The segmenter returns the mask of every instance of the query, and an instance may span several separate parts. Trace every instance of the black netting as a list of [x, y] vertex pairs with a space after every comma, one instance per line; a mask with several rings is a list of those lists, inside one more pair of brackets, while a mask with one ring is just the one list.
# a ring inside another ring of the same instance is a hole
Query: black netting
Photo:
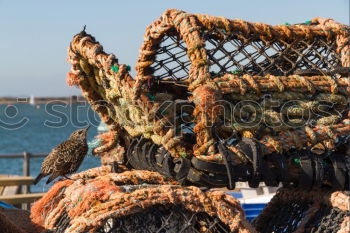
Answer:
[[[276, 40], [269, 42], [265, 42], [255, 37], [240, 39], [235, 35], [226, 36], [223, 32], [216, 30], [209, 32], [203, 32], [209, 63], [209, 71], [216, 75], [221, 75], [225, 73], [246, 73], [252, 75], [263, 75], [267, 74], [280, 75], [289, 75], [293, 74], [297, 71], [310, 69], [318, 71], [322, 74], [340, 66], [340, 56], [335, 52], [336, 46], [335, 41], [331, 42], [326, 42], [325, 38], [317, 37], [311, 42], [300, 39], [289, 42], [281, 40]], [[155, 60], [151, 67], [153, 71], [153, 76], [162, 80], [172, 79], [177, 81], [186, 79], [188, 77], [190, 62], [187, 56], [187, 51], [186, 44], [176, 36], [166, 35], [162, 40], [156, 54]]]
[[318, 37], [311, 42], [304, 40], [297, 40], [290, 42], [286, 42], [282, 40], [276, 40], [268, 43], [260, 40], [255, 37], [244, 39], [246, 40], [238, 39], [236, 35], [227, 36], [223, 33], [217, 32], [216, 34], [205, 32], [206, 49], [210, 63], [210, 71], [216, 74], [233, 73], [237, 72], [246, 73], [252, 75], [263, 75], [269, 73], [275, 75], [288, 75], [292, 74], [297, 70], [315, 69], [321, 73], [332, 70], [336, 67], [340, 66], [340, 57], [335, 51], [336, 46], [335, 42], [327, 43], [324, 38]]
[[[257, 227], [260, 232], [269, 233], [291, 233], [297, 230], [300, 230], [300, 232], [311, 233], [336, 233], [341, 227], [343, 221], [346, 216], [350, 216], [350, 211], [342, 211], [337, 208], [332, 208], [325, 205], [321, 205], [316, 213], [312, 211], [308, 212], [308, 211], [312, 205], [311, 203], [305, 203], [293, 201], [293, 202], [282, 204], [281, 202], [279, 206], [274, 206], [276, 207], [271, 215], [267, 219], [266, 216], [261, 216], [265, 220], [259, 222], [259, 216], [253, 223]], [[301, 225], [302, 221], [305, 225]], [[305, 219], [307, 221], [305, 224]]]
[[[325, 206], [321, 206], [313, 218], [311, 218], [305, 226], [305, 232], [316, 233], [329, 233], [338, 232], [344, 219], [344, 217], [349, 216], [350, 216], [350, 212], [348, 211], [341, 211], [340, 209], [336, 208], [332, 208]], [[350, 227], [349, 230], [350, 232]]]
[[216, 218], [211, 217], [207, 214], [203, 213], [195, 213], [188, 211], [181, 207], [175, 206], [167, 208], [163, 206], [156, 206], [146, 211], [119, 218], [112, 218], [107, 220], [104, 226], [103, 226], [96, 232], [103, 233], [127, 233], [131, 232], [136, 233], [206, 233], [223, 233], [230, 232], [226, 225]]
[[167, 79], [178, 80], [182, 80], [188, 77], [189, 69], [190, 62], [187, 55], [187, 50], [186, 45], [183, 40], [178, 39], [177, 37], [173, 36], [166, 35], [162, 40], [158, 49], [156, 53], [156, 57], [154, 62], [151, 67], [153, 71], [153, 76], [157, 78], [162, 80]]
[[265, 221], [264, 226], [260, 226], [261, 228], [259, 231], [266, 233], [290, 233], [295, 231], [304, 217], [306, 213], [310, 206], [310, 203], [304, 203], [290, 202], [279, 206], [266, 222]]

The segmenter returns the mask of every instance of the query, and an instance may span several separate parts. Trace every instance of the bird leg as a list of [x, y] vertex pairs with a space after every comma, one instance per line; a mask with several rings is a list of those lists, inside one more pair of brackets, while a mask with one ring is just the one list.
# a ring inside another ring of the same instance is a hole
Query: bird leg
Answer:
[[114, 162], [113, 162], [109, 165], [111, 165], [111, 171], [114, 173], [118, 173], [119, 167], [118, 163]]
[[80, 179], [82, 180], [82, 183], [83, 185], [86, 184], [86, 180], [82, 177], [77, 179], [73, 179], [69, 177], [66, 176], [68, 175], [63, 175], [64, 178], [69, 180], [76, 181]]
[[65, 175], [63, 175], [63, 177], [69, 180], [74, 180], [70, 178]]
[[121, 173], [125, 171], [126, 171], [130, 170], [125, 166], [115, 161], [114, 161], [108, 165], [112, 166], [111, 167], [111, 172], [114, 173]]

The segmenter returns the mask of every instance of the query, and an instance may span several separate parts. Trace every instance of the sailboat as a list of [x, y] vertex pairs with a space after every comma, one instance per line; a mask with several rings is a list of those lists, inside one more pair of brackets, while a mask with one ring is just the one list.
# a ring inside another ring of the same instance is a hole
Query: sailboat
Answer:
[[35, 105], [35, 99], [34, 95], [31, 95], [29, 101], [30, 106], [31, 105]]

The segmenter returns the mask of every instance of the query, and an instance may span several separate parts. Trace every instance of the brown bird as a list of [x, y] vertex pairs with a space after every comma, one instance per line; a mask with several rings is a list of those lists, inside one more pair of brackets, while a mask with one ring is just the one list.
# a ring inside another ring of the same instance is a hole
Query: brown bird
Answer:
[[60, 144], [54, 148], [44, 160], [41, 166], [41, 171], [39, 175], [35, 178], [34, 184], [36, 184], [44, 177], [51, 175], [45, 184], [47, 184], [59, 176], [62, 176], [68, 179], [67, 175], [75, 172], [79, 167], [88, 151], [88, 147], [86, 138], [89, 127], [81, 129], [75, 131], [70, 135], [69, 139]]

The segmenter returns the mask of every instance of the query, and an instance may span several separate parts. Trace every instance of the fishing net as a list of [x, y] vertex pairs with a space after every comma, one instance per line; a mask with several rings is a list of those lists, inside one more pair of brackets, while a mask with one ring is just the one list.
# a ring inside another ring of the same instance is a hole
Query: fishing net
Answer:
[[220, 232], [224, 233], [232, 232], [226, 225], [216, 218], [211, 218], [208, 214], [191, 212], [179, 206], [154, 206], [146, 211], [123, 217], [116, 219], [109, 219], [104, 226], [100, 227], [96, 232], [106, 232], [113, 229], [117, 233], [122, 233], [133, 232], [137, 233], [146, 232], [171, 232], [175, 233], [212, 232]]
[[260, 215], [254, 220], [253, 224], [256, 228], [257, 231], [266, 233], [271, 232], [279, 233], [280, 232], [309, 232], [314, 233], [327, 232], [331, 233], [336, 232], [350, 232], [350, 197], [348, 194], [341, 192], [330, 192], [327, 190], [320, 190], [320, 189], [305, 191], [295, 189], [283, 190], [279, 190]]

